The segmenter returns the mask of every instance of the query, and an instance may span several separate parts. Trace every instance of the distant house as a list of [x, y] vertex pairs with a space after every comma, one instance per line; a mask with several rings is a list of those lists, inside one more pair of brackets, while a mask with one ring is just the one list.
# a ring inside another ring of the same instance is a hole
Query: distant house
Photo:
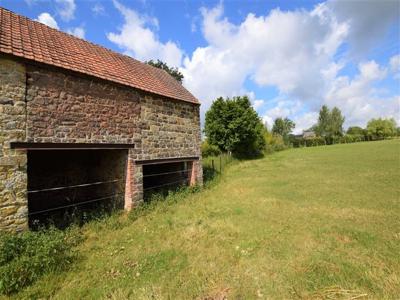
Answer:
[[177, 81], [166, 72], [100, 46], [88, 42], [11, 12], [0, 7], [0, 230], [21, 231], [40, 218], [59, 212], [61, 208], [72, 209], [76, 206], [95, 209], [94, 203], [100, 201], [128, 210], [139, 204], [146, 194], [163, 187], [186, 184], [202, 184], [200, 109], [200, 102]]
[[316, 136], [315, 132], [311, 130], [306, 130], [307, 131], [303, 131], [302, 137], [305, 139], [309, 139], [317, 137]]

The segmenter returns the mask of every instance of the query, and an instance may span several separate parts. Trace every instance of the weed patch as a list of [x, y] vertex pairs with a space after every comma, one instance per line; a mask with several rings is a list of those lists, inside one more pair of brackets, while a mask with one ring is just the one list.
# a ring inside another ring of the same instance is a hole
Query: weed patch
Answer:
[[73, 249], [82, 240], [77, 230], [72, 228], [64, 232], [53, 228], [48, 230], [36, 232], [26, 232], [17, 234], [3, 233], [0, 236], [0, 294], [9, 294], [14, 292], [31, 284], [43, 275], [52, 272], [67, 270], [78, 255]]

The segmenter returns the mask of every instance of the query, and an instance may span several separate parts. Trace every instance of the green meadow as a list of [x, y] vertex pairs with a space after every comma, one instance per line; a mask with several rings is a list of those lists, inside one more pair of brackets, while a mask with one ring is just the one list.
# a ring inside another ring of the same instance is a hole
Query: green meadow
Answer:
[[194, 193], [186, 191], [156, 202], [145, 210], [128, 215], [119, 214], [86, 224], [81, 230], [85, 239], [78, 247], [79, 257], [66, 272], [47, 275], [12, 297], [19, 298], [86, 299], [240, 299], [398, 299], [400, 294], [400, 140], [383, 141], [292, 149], [266, 156], [262, 159], [234, 162], [227, 167], [222, 175], [200, 191]]

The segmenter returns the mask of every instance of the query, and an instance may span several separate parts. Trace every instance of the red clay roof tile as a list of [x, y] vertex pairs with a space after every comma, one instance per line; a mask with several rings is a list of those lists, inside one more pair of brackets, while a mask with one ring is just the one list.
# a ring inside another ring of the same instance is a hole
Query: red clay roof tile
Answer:
[[82, 73], [142, 90], [170, 98], [198, 104], [198, 100], [177, 81], [166, 72], [138, 61], [132, 58], [80, 39], [19, 15], [0, 7], [0, 53], [4, 53]]

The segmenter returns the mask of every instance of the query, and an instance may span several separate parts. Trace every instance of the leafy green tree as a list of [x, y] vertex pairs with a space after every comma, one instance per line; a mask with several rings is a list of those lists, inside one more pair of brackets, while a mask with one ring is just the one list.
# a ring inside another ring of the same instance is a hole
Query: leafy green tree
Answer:
[[160, 69], [164, 70], [177, 80], [178, 82], [182, 83], [182, 81], [184, 77], [182, 73], [175, 67], [169, 67], [166, 63], [161, 61], [162, 60], [157, 60], [156, 62], [152, 60], [145, 62], [147, 64]]
[[334, 107], [331, 112], [330, 114], [328, 131], [328, 135], [336, 137], [338, 136], [342, 136], [343, 134], [343, 126], [345, 119], [342, 115], [340, 109], [336, 107]]
[[210, 144], [218, 146], [220, 150], [231, 152], [236, 155], [257, 155], [261, 153], [265, 146], [265, 141], [263, 135], [264, 130], [263, 125], [258, 115], [252, 106], [250, 101], [247, 96], [222, 99], [222, 97], [215, 100], [205, 115], [205, 128], [204, 130]]
[[379, 118], [377, 119], [371, 119], [368, 123], [366, 128], [369, 136], [370, 136], [374, 139], [383, 139], [383, 138], [395, 136], [397, 134], [396, 129], [396, 123], [394, 119], [393, 118], [389, 119], [385, 119]]
[[316, 126], [315, 127], [315, 133], [319, 136], [320, 136], [324, 137], [328, 135], [329, 128], [330, 124], [330, 112], [329, 108], [325, 105], [323, 105], [320, 110], [319, 115], [318, 121]]
[[343, 135], [343, 126], [345, 118], [343, 117], [341, 112], [339, 108], [335, 107], [331, 110], [325, 105], [323, 105], [320, 110], [319, 115], [318, 122], [315, 127], [315, 133], [319, 136], [331, 139], [334, 137], [338, 137]]
[[364, 129], [358, 126], [352, 126], [348, 128], [346, 133], [350, 135], [364, 135], [365, 131]]
[[277, 118], [276, 120], [275, 118], [274, 124], [272, 130], [273, 133], [278, 135], [282, 136], [282, 137], [286, 144], [289, 142], [289, 135], [295, 127], [295, 123], [293, 121], [288, 118], [282, 119], [284, 118]]

